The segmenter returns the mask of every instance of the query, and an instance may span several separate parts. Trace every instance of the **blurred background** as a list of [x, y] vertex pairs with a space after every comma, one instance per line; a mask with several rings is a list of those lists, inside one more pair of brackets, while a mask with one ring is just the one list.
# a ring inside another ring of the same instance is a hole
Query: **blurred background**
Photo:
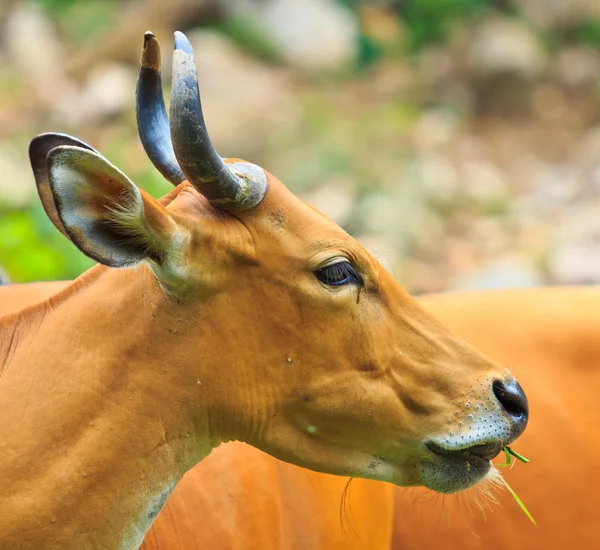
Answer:
[[409, 291], [417, 293], [458, 289], [600, 282], [600, 3], [587, 0], [111, 0], [0, 0], [0, 262], [14, 281], [73, 278], [92, 264], [49, 223], [39, 203], [27, 157], [28, 140], [45, 130], [71, 133], [91, 144], [151, 194], [161, 197], [170, 188], [146, 158], [137, 136], [134, 111], [135, 83], [144, 30], [153, 30], [162, 42], [166, 94], [168, 90], [173, 30], [185, 31], [195, 47], [207, 124], [216, 147], [223, 156], [242, 157], [265, 167], [311, 204], [325, 212], [366, 245]]

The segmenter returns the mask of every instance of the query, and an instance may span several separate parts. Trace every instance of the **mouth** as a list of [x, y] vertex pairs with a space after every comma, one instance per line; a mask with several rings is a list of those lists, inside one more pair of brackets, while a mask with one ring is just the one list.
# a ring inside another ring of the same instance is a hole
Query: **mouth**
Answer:
[[495, 458], [501, 451], [503, 447], [501, 443], [497, 442], [470, 446], [463, 449], [447, 449], [433, 442], [429, 442], [425, 445], [431, 452], [439, 457], [448, 458], [452, 460], [463, 460], [484, 461], [487, 463]]
[[435, 491], [448, 494], [469, 488], [477, 483], [489, 473], [491, 467], [490, 461], [498, 455], [502, 449], [502, 444], [498, 442], [474, 445], [460, 449], [447, 449], [434, 442], [428, 442], [425, 446], [434, 456], [434, 460], [423, 465], [423, 481], [426, 486]]

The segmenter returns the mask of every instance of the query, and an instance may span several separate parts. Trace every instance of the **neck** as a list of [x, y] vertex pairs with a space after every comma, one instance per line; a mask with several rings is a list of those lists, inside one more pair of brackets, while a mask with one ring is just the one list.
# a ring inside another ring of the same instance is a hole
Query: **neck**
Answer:
[[137, 548], [164, 501], [184, 472], [208, 454], [216, 442], [211, 433], [209, 423], [211, 403], [199, 380], [209, 375], [200, 369], [187, 373], [188, 380], [175, 368], [179, 363], [177, 339], [182, 320], [173, 315], [170, 303], [148, 269], [114, 270], [96, 267], [55, 298], [0, 320], [0, 449], [0, 547], [57, 548]]

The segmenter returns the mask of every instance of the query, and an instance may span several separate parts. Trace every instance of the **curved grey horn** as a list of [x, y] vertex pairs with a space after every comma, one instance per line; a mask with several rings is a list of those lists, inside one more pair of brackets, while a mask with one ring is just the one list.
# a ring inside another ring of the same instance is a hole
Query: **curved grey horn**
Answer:
[[241, 210], [253, 208], [263, 200], [267, 187], [267, 179], [263, 170], [257, 166], [249, 163], [239, 162], [226, 164], [213, 147], [207, 132], [201, 106], [197, 76], [192, 46], [184, 34], [176, 31], [173, 61], [173, 76], [170, 111], [171, 119], [171, 136], [176, 157], [188, 181], [214, 203], [225, 208]]
[[136, 113], [138, 130], [144, 149], [153, 164], [167, 180], [176, 185], [186, 179], [178, 164], [171, 141], [169, 122], [165, 106], [162, 87], [160, 67], [161, 63], [159, 42], [153, 33], [148, 31], [144, 36], [144, 42], [136, 93]]

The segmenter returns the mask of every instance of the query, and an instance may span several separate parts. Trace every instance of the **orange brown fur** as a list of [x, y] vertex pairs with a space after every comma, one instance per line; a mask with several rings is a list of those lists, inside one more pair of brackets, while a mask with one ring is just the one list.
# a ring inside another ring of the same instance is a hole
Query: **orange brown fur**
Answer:
[[[502, 549], [526, 550], [532, 548], [559, 550], [570, 547], [589, 548], [600, 546], [595, 511], [600, 504], [600, 493], [594, 481], [599, 457], [595, 425], [599, 421], [595, 384], [600, 346], [600, 290], [592, 288], [557, 288], [520, 291], [479, 292], [422, 297], [420, 302], [449, 327], [483, 351], [510, 366], [527, 387], [534, 417], [515, 449], [531, 459], [530, 465], [518, 464], [505, 476], [536, 518], [539, 528], [532, 527], [507, 491], [495, 492], [503, 507], [493, 507], [486, 521], [478, 511], [473, 516], [456, 498], [427, 495], [420, 489], [395, 489], [390, 485], [357, 479], [351, 483], [345, 508], [341, 508], [341, 496], [348, 479], [305, 471], [271, 457], [241, 443], [229, 443], [214, 450], [208, 458], [184, 476], [144, 541], [144, 550], [212, 548], [220, 550], [240, 550], [251, 548], [389, 549], [393, 522], [395, 550], [429, 548]], [[0, 287], [0, 313], [39, 301], [60, 290], [65, 282]]]
[[[0, 459], [0, 477], [6, 497], [0, 501], [0, 547], [136, 547], [169, 493], [185, 473], [223, 441], [243, 440], [277, 457], [311, 469], [411, 485], [428, 483], [448, 493], [478, 481], [486, 471], [463, 471], [462, 466], [430, 451], [425, 445], [431, 438], [456, 439], [473, 423], [489, 414], [499, 442], [514, 438], [509, 417], [493, 394], [492, 381], [512, 379], [509, 371], [454, 336], [412, 299], [354, 239], [325, 217], [305, 205], [270, 174], [268, 194], [257, 208], [233, 214], [216, 208], [190, 185], [183, 182], [166, 208], [143, 193], [100, 156], [79, 148], [55, 148], [53, 190], [61, 195], [55, 206], [70, 237], [87, 253], [111, 265], [131, 265], [126, 270], [96, 266], [52, 299], [0, 319], [0, 358], [3, 368], [0, 384], [0, 446], [11, 450]], [[138, 194], [151, 232], [172, 253], [167, 265], [154, 255], [136, 264], [148, 251], [125, 233], [103, 224], [108, 213], [106, 193], [114, 200]], [[324, 261], [341, 256], [354, 264], [365, 281], [358, 301], [354, 284], [334, 291], [319, 283], [313, 273]], [[469, 416], [460, 403], [461, 391], [478, 387], [491, 403], [489, 412]], [[273, 231], [272, 214], [285, 217], [286, 225]], [[481, 433], [470, 444], [487, 443], [491, 436]]]

